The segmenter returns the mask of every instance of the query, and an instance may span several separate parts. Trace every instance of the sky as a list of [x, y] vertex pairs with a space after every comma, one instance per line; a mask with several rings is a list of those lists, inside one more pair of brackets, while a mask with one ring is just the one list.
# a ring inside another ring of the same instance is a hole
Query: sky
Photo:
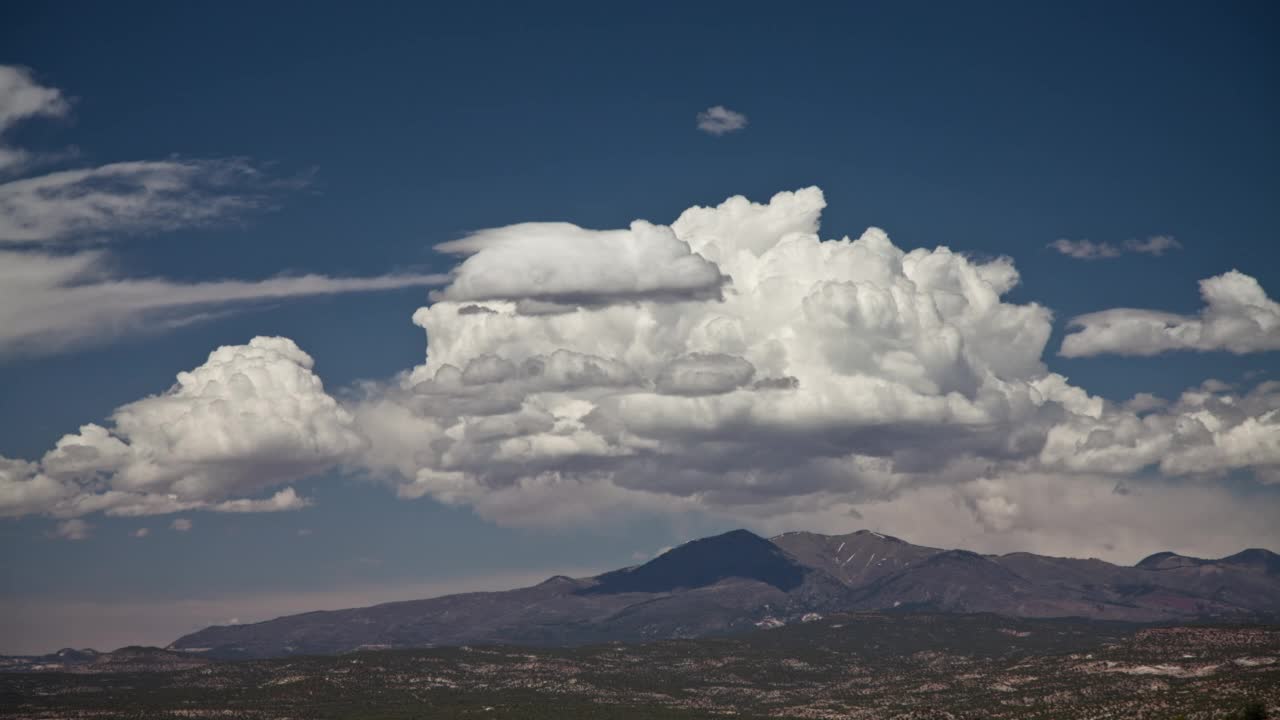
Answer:
[[1280, 548], [1280, 202], [1279, 13], [1273, 3], [931, 3], [531, 5], [456, 7], [233, 2], [210, 6], [133, 2], [11, 5], [0, 14], [0, 653], [158, 643], [207, 625], [475, 589], [500, 589], [639, 563], [662, 548], [731, 528], [839, 533], [867, 528], [935, 546], [1135, 561], [1156, 550], [1217, 557], [1248, 547]]

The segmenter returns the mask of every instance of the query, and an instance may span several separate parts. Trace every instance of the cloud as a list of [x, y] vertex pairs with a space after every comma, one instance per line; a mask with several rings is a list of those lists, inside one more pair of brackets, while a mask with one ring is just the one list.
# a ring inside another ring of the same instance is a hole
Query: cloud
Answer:
[[5, 145], [3, 136], [11, 127], [20, 122], [34, 117], [48, 117], [55, 118], [64, 116], [69, 112], [70, 104], [59, 90], [43, 86], [36, 82], [28, 68], [0, 65], [0, 172], [10, 172], [20, 169], [33, 159], [32, 153]]
[[[250, 210], [272, 207], [279, 192], [305, 184], [305, 180], [273, 178], [247, 159], [176, 159], [122, 162], [94, 167], [69, 169], [0, 183], [0, 249], [0, 277], [0, 355], [52, 353], [132, 332], [163, 330], [214, 317], [231, 305], [326, 294], [375, 291], [443, 283], [447, 277], [406, 273], [353, 279], [308, 275], [253, 281], [224, 280], [182, 284], [160, 278], [130, 277], [118, 272], [108, 250], [67, 251], [66, 242], [79, 239], [112, 240], [122, 234], [156, 233], [228, 220]], [[59, 117], [70, 111], [62, 92], [37, 84], [26, 69], [0, 65], [0, 138], [12, 124], [34, 117]], [[0, 145], [0, 170], [18, 168], [30, 156]]]
[[130, 535], [135, 538], [145, 538], [150, 534], [150, 530], [144, 527], [143, 528], [139, 528], [133, 531]]
[[56, 524], [54, 532], [54, 536], [62, 539], [71, 540], [83, 540], [89, 537], [92, 526], [80, 519], [69, 519]]
[[209, 224], [255, 209], [269, 207], [271, 192], [281, 187], [244, 159], [224, 160], [179, 160], [122, 162], [90, 168], [66, 170], [0, 184], [0, 243], [46, 243], [80, 236], [116, 233], [150, 233]]
[[[518, 497], [594, 497], [601, 504], [637, 503], [637, 497], [710, 506], [752, 504], [834, 487], [871, 493], [885, 492], [884, 463], [908, 474], [937, 473], [939, 465], [971, 455], [996, 460], [1033, 456], [1064, 403], [1092, 403], [1045, 369], [1040, 357], [1050, 332], [1051, 314], [1043, 307], [1002, 302], [1019, 277], [1007, 258], [978, 262], [947, 249], [902, 251], [876, 228], [857, 238], [822, 242], [816, 233], [823, 195], [814, 188], [777, 195], [765, 206], [734, 197], [716, 208], [690, 208], [670, 227], [676, 237], [731, 278], [723, 297], [672, 305], [648, 301], [574, 308], [557, 314], [531, 315], [495, 302], [488, 313], [461, 312], [463, 300], [444, 297], [413, 316], [431, 340], [428, 360], [392, 385], [373, 389], [351, 409], [370, 442], [363, 461], [375, 472], [405, 481], [400, 493], [474, 505], [500, 519], [509, 496], [512, 522], [526, 516]], [[600, 371], [555, 385], [534, 382], [518, 369], [557, 356], [589, 359]]]
[[451, 284], [435, 294], [436, 299], [463, 302], [503, 300], [537, 303], [544, 311], [572, 311], [578, 305], [592, 306], [647, 299], [666, 300], [717, 298], [724, 279], [715, 265], [693, 252], [670, 228], [636, 220], [628, 230], [601, 231], [584, 229], [568, 223], [526, 223], [480, 231], [462, 239], [435, 246], [438, 251], [469, 256], [454, 270]]
[[1280, 382], [1263, 382], [1244, 394], [1231, 393], [1212, 382], [1183, 393], [1177, 401], [1163, 410], [1138, 414], [1154, 404], [1140, 400], [1125, 407], [1107, 407], [1097, 415], [1071, 415], [1050, 430], [1040, 457], [1042, 466], [1086, 473], [1135, 473], [1147, 468], [1156, 468], [1166, 477], [1207, 475], [1219, 476], [1232, 471], [1249, 471], [1261, 484], [1280, 482]]
[[322, 472], [362, 449], [366, 441], [354, 430], [352, 417], [329, 396], [312, 370], [313, 360], [288, 339], [260, 337], [245, 345], [220, 347], [201, 366], [178, 375], [177, 383], [166, 392], [119, 407], [111, 416], [111, 428], [89, 423], [77, 433], [63, 436], [38, 464], [9, 462], [7, 492], [0, 493], [10, 514], [47, 513], [67, 517], [95, 512], [131, 516], [205, 509], [220, 512], [272, 512], [300, 509], [310, 503], [288, 487], [262, 500], [254, 497], [265, 490]]
[[[306, 503], [290, 485], [336, 466], [389, 486], [398, 496], [466, 506], [493, 523], [538, 527], [607, 525], [638, 516], [702, 515], [756, 527], [895, 527], [924, 523], [963, 534], [947, 543], [999, 547], [1032, 537], [1042, 522], [1041, 547], [1065, 548], [1074, 531], [1082, 546], [1120, 558], [1169, 538], [1146, 507], [1171, 509], [1182, 502], [1205, 502], [1222, 517], [1244, 512], [1238, 537], [1275, 538], [1257, 518], [1280, 511], [1273, 487], [1280, 479], [1280, 384], [1263, 382], [1246, 391], [1211, 382], [1189, 390], [1172, 403], [1144, 394], [1120, 405], [1095, 396], [1048, 369], [1042, 359], [1054, 318], [1044, 306], [1009, 299], [1021, 276], [1009, 258], [975, 258], [944, 247], [903, 249], [874, 227], [853, 238], [821, 240], [818, 223], [826, 200], [816, 187], [754, 203], [736, 196], [715, 207], [692, 207], [667, 227], [625, 235], [628, 253], [699, 258], [716, 269], [719, 293], [679, 298], [635, 292], [635, 278], [619, 292], [589, 279], [601, 261], [588, 252], [584, 272], [570, 253], [546, 252], [536, 282], [478, 274], [473, 285], [451, 285], [412, 316], [429, 338], [425, 361], [383, 382], [361, 383], [339, 404], [324, 391], [307, 355], [283, 337], [218, 350], [167, 393], [120, 407], [109, 426], [89, 425], [63, 439], [40, 463], [8, 461], [0, 496], [8, 514], [48, 513], [57, 516], [291, 509]], [[500, 240], [472, 238], [450, 248], [473, 258], [512, 251]], [[1219, 481], [1225, 477], [1258, 491], [1246, 503]], [[1133, 516], [1133, 532], [1103, 528]], [[535, 313], [521, 304], [533, 301], [558, 306]]]
[[1143, 240], [1130, 239], [1118, 246], [1107, 242], [1095, 242], [1085, 239], [1080, 240], [1058, 239], [1045, 246], [1065, 255], [1077, 259], [1090, 260], [1116, 258], [1125, 253], [1132, 253], [1159, 256], [1170, 250], [1181, 248], [1181, 244], [1172, 236], [1156, 235]]
[[293, 488], [284, 488], [268, 498], [256, 500], [248, 499], [242, 499], [230, 500], [215, 504], [210, 509], [217, 512], [244, 513], [277, 512], [297, 510], [312, 505], [311, 501], [298, 495]]
[[1105, 354], [1148, 356], [1174, 350], [1225, 351], [1240, 354], [1280, 350], [1280, 304], [1270, 299], [1256, 279], [1236, 270], [1200, 281], [1200, 290], [1205, 306], [1197, 315], [1183, 315], [1149, 310], [1125, 308], [1112, 309], [1074, 317], [1068, 325], [1074, 331], [1064, 338], [1060, 352], [1064, 357], [1084, 357]]
[[719, 104], [697, 113], [697, 125], [698, 129], [709, 134], [718, 136], [746, 128], [749, 119], [743, 114], [729, 109]]
[[186, 518], [175, 518], [170, 525], [170, 529], [180, 532], [186, 532], [191, 529], [193, 525], [192, 521]]
[[122, 276], [115, 271], [111, 256], [106, 251], [84, 251], [67, 254], [0, 251], [0, 356], [49, 354], [131, 333], [152, 332], [196, 322], [223, 308], [283, 299], [356, 292], [369, 292], [436, 284], [448, 278], [436, 275], [411, 274], [348, 278], [319, 275], [286, 276], [254, 281], [223, 280], [195, 283], [182, 283], [156, 278]]

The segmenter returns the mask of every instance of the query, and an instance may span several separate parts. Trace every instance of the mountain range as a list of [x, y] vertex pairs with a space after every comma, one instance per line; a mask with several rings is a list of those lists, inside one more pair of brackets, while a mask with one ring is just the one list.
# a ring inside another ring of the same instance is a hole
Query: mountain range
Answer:
[[311, 612], [250, 624], [209, 627], [178, 639], [168, 649], [225, 659], [348, 652], [359, 649], [488, 644], [561, 646], [707, 636], [816, 619], [827, 613], [870, 611], [950, 613], [992, 613], [1016, 617], [1070, 617], [1137, 622], [1268, 619], [1280, 617], [1280, 555], [1256, 548], [1214, 561], [1161, 552], [1128, 567], [1093, 559], [1058, 558], [1025, 553], [989, 555], [915, 545], [890, 536], [864, 530], [840, 536], [792, 531], [767, 540], [743, 529], [682, 544], [645, 563], [587, 578], [553, 577], [535, 586], [500, 592], [469, 593], [335, 611]]

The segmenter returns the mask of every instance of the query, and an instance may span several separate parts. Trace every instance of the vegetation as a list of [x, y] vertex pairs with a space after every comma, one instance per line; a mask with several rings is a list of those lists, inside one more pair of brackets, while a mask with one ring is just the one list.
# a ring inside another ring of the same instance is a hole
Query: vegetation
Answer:
[[407, 720], [411, 718], [576, 718], [686, 720], [697, 718], [949, 718], [953, 719], [1184, 718], [1191, 720], [1258, 720], [1280, 704], [1280, 627], [1151, 627], [1072, 620], [1014, 620], [991, 615], [840, 615], [738, 637], [563, 649], [476, 647], [371, 651], [343, 655], [216, 663], [161, 671], [92, 672], [93, 664], [75, 673], [0, 673], [0, 718], [174, 718], [209, 717]]

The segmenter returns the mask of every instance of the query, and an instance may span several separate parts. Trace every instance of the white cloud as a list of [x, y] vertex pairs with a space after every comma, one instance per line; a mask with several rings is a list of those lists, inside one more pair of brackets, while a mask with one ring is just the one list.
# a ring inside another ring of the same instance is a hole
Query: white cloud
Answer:
[[[1271, 422], [1280, 401], [1263, 388], [1228, 412], [1223, 388], [1200, 388], [1202, 408], [1193, 409], [1189, 394], [1169, 408], [1153, 396], [1138, 396], [1125, 407], [1116, 407], [1048, 371], [1041, 358], [1052, 326], [1048, 309], [1004, 300], [1020, 277], [1009, 259], [977, 261], [943, 247], [905, 251], [874, 227], [855, 239], [821, 241], [817, 234], [823, 196], [813, 188], [775, 196], [766, 206], [735, 197], [714, 208], [691, 208], [670, 226], [675, 236], [729, 278], [722, 297], [669, 304], [647, 300], [560, 308], [556, 313], [529, 314], [510, 301], [441, 299], [413, 315], [430, 340], [426, 361], [388, 385], [370, 385], [351, 409], [370, 444], [359, 461], [406, 496], [466, 505], [494, 523], [540, 526], [599, 522], [618, 513], [714, 513], [762, 526], [781, 518], [822, 520], [827, 506], [845, 507], [840, 526], [863, 523], [851, 513], [937, 495], [971, 519], [958, 530], [1021, 540], [1032, 531], [1026, 519], [1050, 511], [1026, 489], [1084, 482], [1080, 503], [1105, 502], [1130, 513], [1137, 505], [1110, 496], [1153, 470], [1192, 480], [1243, 469], [1265, 483], [1273, 474]], [[1154, 483], [1142, 486], [1145, 498], [1211, 496], [1224, 507], [1237, 507], [1222, 487], [1167, 491]], [[1166, 537], [1147, 531], [1110, 539], [1113, 557]], [[551, 358], [571, 359], [585, 371], [546, 380]], [[1212, 432], [1190, 432], [1190, 417], [1204, 424], [1206, 413], [1218, 418]], [[1068, 542], [1066, 527], [1057, 529], [1051, 544]], [[1086, 509], [1073, 517], [1085, 533]]]
[[342, 293], [379, 291], [434, 284], [447, 280], [444, 276], [412, 274], [346, 278], [312, 275], [280, 277], [254, 281], [222, 280], [184, 284], [157, 278], [122, 276], [115, 272], [110, 255], [103, 251], [83, 251], [70, 254], [0, 251], [0, 356], [18, 354], [42, 354], [56, 352], [130, 333], [153, 332], [198, 321], [222, 309], [264, 301]]
[[[777, 195], [765, 206], [736, 197], [715, 208], [692, 208], [670, 227], [676, 237], [732, 279], [722, 299], [666, 304], [643, 300], [529, 316], [510, 303], [487, 302], [488, 312], [463, 312], [462, 300], [444, 299], [414, 314], [431, 339], [428, 360], [392, 387], [374, 390], [352, 409], [371, 444], [364, 461], [379, 472], [403, 478], [402, 494], [473, 504], [484, 515], [523, 523], [520, 498], [573, 496], [607, 504], [648, 495], [650, 503], [741, 504], [815, 491], [830, 483], [867, 490], [882, 481], [863, 475], [863, 465], [884, 461], [918, 473], [937, 458], [974, 454], [996, 458], [1030, 456], [1062, 402], [1091, 403], [1046, 371], [1039, 357], [1050, 332], [1050, 314], [1042, 307], [1001, 302], [1019, 278], [1008, 259], [977, 262], [944, 248], [904, 252], [875, 228], [855, 240], [821, 241], [816, 233], [823, 194], [815, 188]], [[602, 371], [554, 386], [532, 382], [520, 369], [556, 356], [586, 358]]]
[[93, 527], [83, 520], [77, 518], [63, 521], [56, 524], [54, 532], [54, 536], [62, 539], [71, 540], [80, 540], [87, 539]]
[[224, 501], [213, 505], [210, 509], [218, 512], [243, 513], [276, 512], [297, 510], [312, 505], [311, 501], [306, 498], [299, 496], [293, 488], [284, 488], [268, 498], [256, 500], [248, 499], [240, 499]]
[[[245, 345], [219, 347], [198, 369], [178, 374], [178, 382], [169, 391], [119, 407], [112, 415], [111, 428], [90, 424], [60, 439], [38, 466], [15, 467], [10, 473], [24, 473], [28, 479], [9, 482], [13, 512], [46, 512], [67, 517], [101, 511], [115, 515], [143, 515], [205, 509], [222, 512], [268, 512], [299, 509], [310, 503], [288, 487], [263, 500], [254, 497], [264, 490], [321, 472], [364, 448], [365, 442], [354, 429], [351, 416], [328, 395], [312, 370], [313, 360], [288, 339], [260, 337]], [[33, 486], [39, 478], [52, 486], [46, 493]]]
[[1159, 257], [1169, 250], [1181, 248], [1181, 244], [1172, 236], [1164, 235], [1155, 235], [1144, 240], [1130, 239], [1120, 245], [1104, 242], [1095, 242], [1085, 239], [1079, 240], [1059, 239], [1049, 243], [1047, 247], [1067, 256], [1077, 259], [1090, 260], [1116, 258], [1125, 253], [1145, 254]]
[[1113, 258], [1121, 255], [1121, 249], [1109, 243], [1098, 243], [1088, 240], [1081, 240], [1057, 239], [1046, 246], [1064, 255], [1078, 259], [1090, 260], [1094, 259]]
[[697, 126], [699, 130], [717, 136], [743, 129], [748, 125], [748, 119], [744, 114], [734, 111], [720, 105], [716, 105], [697, 113]]
[[144, 527], [143, 528], [139, 528], [133, 531], [130, 535], [135, 538], [145, 538], [150, 534], [150, 530]]
[[452, 283], [437, 293], [438, 299], [456, 301], [511, 300], [537, 303], [554, 311], [572, 311], [576, 305], [598, 305], [647, 299], [691, 299], [718, 297], [723, 279], [715, 265], [695, 253], [668, 228], [636, 220], [628, 230], [592, 231], [567, 223], [526, 223], [480, 231], [463, 239], [436, 245], [438, 251], [470, 255], [454, 270]]
[[[417, 274], [348, 278], [307, 275], [255, 281], [224, 280], [182, 284], [160, 278], [130, 277], [118, 272], [108, 251], [53, 252], [37, 249], [76, 239], [109, 240], [120, 234], [161, 232], [231, 219], [249, 210], [272, 206], [279, 191], [304, 184], [304, 180], [272, 178], [246, 159], [175, 159], [121, 162], [95, 167], [69, 169], [0, 183], [0, 247], [11, 247], [0, 251], [0, 355], [50, 353], [132, 332], [163, 330], [216, 316], [229, 305], [325, 294], [372, 291], [441, 283], [448, 278]], [[26, 69], [0, 66], [0, 134], [17, 122], [39, 116], [53, 117], [65, 115], [70, 107], [60, 91], [37, 84]], [[0, 146], [0, 170], [18, 168], [31, 158], [27, 152]]]
[[269, 193], [276, 185], [246, 160], [181, 160], [120, 162], [91, 168], [66, 170], [0, 184], [0, 243], [44, 243], [84, 235], [156, 232], [207, 224], [270, 205]]
[[170, 529], [180, 532], [188, 532], [193, 526], [192, 521], [186, 518], [175, 518], [170, 525]]
[[1181, 315], [1150, 310], [1123, 308], [1106, 310], [1075, 317], [1068, 324], [1073, 331], [1064, 338], [1060, 353], [1067, 358], [1111, 354], [1148, 356], [1175, 350], [1215, 351], [1223, 350], [1238, 354], [1280, 350], [1280, 304], [1270, 299], [1256, 279], [1236, 270], [1200, 281], [1200, 290], [1206, 306], [1196, 315]]
[[22, 149], [5, 146], [3, 142], [4, 133], [14, 125], [24, 120], [36, 117], [62, 117], [70, 110], [70, 104], [59, 90], [40, 85], [26, 68], [0, 65], [0, 172], [11, 172], [21, 168], [32, 160], [32, 154]]
[[[1226, 475], [1252, 477], [1258, 486], [1280, 480], [1280, 385], [1264, 383], [1245, 393], [1210, 382], [1169, 403], [1143, 394], [1120, 406], [1089, 394], [1046, 367], [1041, 357], [1051, 332], [1052, 314], [1042, 306], [1007, 299], [1020, 276], [1009, 258], [977, 259], [943, 248], [903, 250], [875, 227], [855, 239], [822, 240], [817, 233], [823, 194], [812, 187], [758, 204], [737, 197], [711, 208], [692, 208], [670, 225], [630, 235], [622, 247], [645, 257], [649, 242], [710, 264], [724, 284], [718, 295], [673, 298], [590, 282], [602, 260], [588, 252], [585, 273], [567, 253], [547, 252], [534, 282], [502, 276], [448, 289], [412, 317], [430, 339], [425, 361], [388, 382], [364, 384], [342, 407], [325, 393], [305, 353], [281, 337], [218, 350], [167, 393], [121, 407], [109, 428], [92, 424], [65, 438], [38, 464], [11, 460], [0, 488], [0, 507], [10, 514], [45, 512], [62, 517], [98, 512], [133, 515], [194, 510], [259, 511], [291, 509], [306, 503], [287, 485], [336, 465], [363, 469], [402, 496], [471, 507], [479, 516], [500, 524], [551, 527], [583, 522], [605, 525], [639, 514], [707, 514], [761, 527], [876, 526], [895, 529], [924, 522], [963, 534], [948, 545], [1067, 547], [1071, 538], [1118, 558], [1168, 538], [1147, 506], [1176, 517], [1180, 502], [1204, 502], [1222, 517], [1244, 511], [1238, 537], [1275, 537], [1255, 519], [1280, 509], [1271, 494], [1243, 501], [1213, 480]], [[452, 250], [506, 253], [505, 242], [471, 238]], [[551, 312], [529, 312], [528, 301], [557, 304]], [[1132, 515], [1134, 531], [1106, 529]]]

